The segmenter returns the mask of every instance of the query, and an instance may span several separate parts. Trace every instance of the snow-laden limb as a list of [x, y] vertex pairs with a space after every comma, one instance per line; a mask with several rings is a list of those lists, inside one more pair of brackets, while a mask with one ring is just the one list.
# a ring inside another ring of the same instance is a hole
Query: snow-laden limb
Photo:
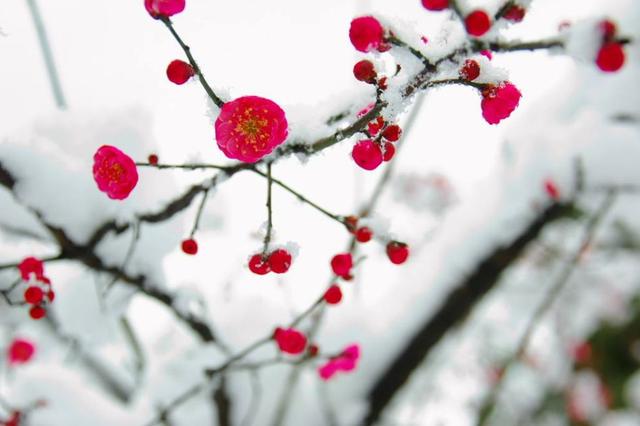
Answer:
[[530, 243], [536, 239], [544, 227], [568, 215], [572, 208], [572, 204], [558, 204], [554, 203], [541, 212], [510, 244], [498, 247], [478, 262], [476, 268], [461, 282], [453, 286], [445, 300], [433, 315], [428, 318], [410, 338], [408, 342], [389, 365], [369, 391], [368, 397], [369, 407], [363, 422], [368, 425], [374, 424], [396, 393], [431, 351], [448, 332], [462, 321], [482, 298], [497, 285], [502, 274], [527, 248]]
[[87, 247], [76, 243], [69, 237], [63, 229], [54, 226], [41, 219], [43, 225], [49, 230], [60, 249], [59, 259], [72, 260], [78, 261], [96, 272], [103, 272], [135, 288], [140, 292], [160, 302], [173, 311], [179, 319], [186, 323], [203, 342], [216, 342], [217, 340], [210, 326], [203, 320], [188, 313], [177, 311], [174, 304], [174, 295], [169, 291], [155, 284], [150, 284], [148, 279], [143, 275], [131, 275], [118, 267], [106, 265], [103, 259]]

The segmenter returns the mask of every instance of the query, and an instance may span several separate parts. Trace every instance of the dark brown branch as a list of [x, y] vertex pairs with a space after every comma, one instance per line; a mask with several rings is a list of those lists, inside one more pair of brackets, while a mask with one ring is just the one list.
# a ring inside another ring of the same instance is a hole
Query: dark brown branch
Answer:
[[455, 0], [449, 0], [449, 6], [454, 13], [454, 14], [458, 16], [458, 17], [464, 24], [465, 18], [465, 17], [460, 8], [457, 1]]
[[388, 38], [388, 40], [390, 43], [403, 48], [407, 49], [413, 55], [422, 62], [425, 68], [435, 72], [435, 66], [418, 50], [408, 44], [402, 40], [393, 35]]
[[[230, 177], [236, 174], [237, 172], [251, 168], [254, 165], [243, 163], [238, 163], [227, 167], [219, 174], [199, 184], [194, 185], [188, 188], [182, 195], [171, 201], [161, 210], [140, 215], [136, 218], [142, 223], [158, 223], [169, 219], [189, 207], [197, 195], [210, 189], [217, 184], [218, 177]], [[87, 247], [92, 248], [96, 246], [105, 236], [111, 232], [118, 234], [125, 232], [132, 225], [128, 223], [119, 224], [114, 220], [110, 220], [97, 228], [89, 239]], [[207, 165], [164, 165], [157, 168], [176, 168], [197, 169], [205, 168]], [[209, 166], [215, 168], [219, 166]]]
[[58, 340], [74, 348], [74, 353], [87, 369], [96, 381], [111, 395], [123, 403], [129, 402], [134, 393], [134, 388], [124, 383], [113, 374], [116, 366], [109, 366], [107, 362], [85, 348], [78, 339], [63, 330], [57, 320], [53, 312], [49, 312], [44, 321], [44, 323]]
[[[66, 259], [60, 254], [57, 255], [48, 257], [41, 258], [40, 260], [46, 263], [47, 262], [51, 262]], [[4, 264], [0, 265], [0, 270], [16, 268], [16, 270], [20, 262], [13, 262], [15, 263]]]
[[[49, 232], [60, 248], [60, 254], [55, 259], [77, 260], [94, 271], [107, 273], [134, 287], [144, 294], [157, 300], [166, 306], [198, 336], [203, 342], [218, 342], [210, 326], [202, 320], [187, 313], [179, 312], [174, 305], [174, 296], [168, 291], [149, 284], [144, 276], [131, 276], [127, 274], [120, 268], [106, 265], [100, 257], [94, 251], [96, 244], [113, 228], [121, 229], [114, 221], [111, 226], [104, 226], [99, 229], [90, 240], [88, 245], [79, 244], [72, 240], [63, 229], [48, 223], [40, 212], [30, 207], [26, 206], [29, 211], [34, 214], [39, 221]], [[178, 211], [187, 207], [182, 204], [187, 197], [183, 196], [158, 214], [140, 216], [148, 221], [164, 217], [169, 218]], [[12, 190], [15, 180], [0, 164], [0, 169], [4, 174], [4, 178], [0, 183]], [[95, 237], [96, 234], [103, 235], [99, 238]]]
[[12, 175], [5, 169], [1, 163], [0, 164], [0, 185], [4, 186], [5, 187], [10, 191], [12, 191], [14, 186], [16, 182]]
[[554, 48], [563, 48], [564, 44], [561, 40], [553, 39], [548, 40], [536, 41], [531, 42], [511, 43], [505, 43], [491, 42], [486, 44], [480, 43], [479, 47], [476, 47], [477, 51], [488, 49], [494, 52], [508, 52], [525, 51], [546, 50]]
[[343, 129], [337, 131], [327, 137], [321, 138], [309, 145], [305, 144], [290, 144], [276, 150], [276, 156], [279, 158], [291, 153], [303, 153], [309, 155], [314, 154], [336, 144], [341, 141], [354, 135], [364, 129], [367, 124], [376, 117], [386, 105], [386, 102], [382, 101], [376, 103], [372, 109], [350, 125]]
[[232, 408], [231, 401], [226, 390], [226, 380], [224, 375], [222, 375], [219, 382], [218, 386], [213, 392], [213, 400], [216, 405], [217, 409], [217, 426], [229, 426], [232, 424], [231, 420], [231, 416]]
[[614, 205], [617, 194], [613, 189], [606, 194], [598, 209], [586, 223], [582, 240], [549, 290], [531, 317], [513, 355], [505, 364], [499, 379], [491, 391], [479, 414], [477, 425], [483, 426], [490, 417], [495, 405], [509, 368], [524, 356], [534, 332], [542, 319], [549, 310], [569, 281], [579, 263], [585, 250], [591, 243], [604, 218]]
[[432, 350], [448, 332], [462, 321], [490, 290], [494, 288], [503, 272], [521, 255], [529, 244], [536, 239], [544, 227], [566, 216], [570, 211], [572, 205], [554, 203], [548, 207], [509, 245], [497, 248], [485, 258], [467, 278], [453, 289], [435, 314], [429, 317], [410, 339], [406, 345], [389, 365], [369, 391], [368, 396], [369, 408], [363, 423], [370, 426], [375, 423], [395, 395]]

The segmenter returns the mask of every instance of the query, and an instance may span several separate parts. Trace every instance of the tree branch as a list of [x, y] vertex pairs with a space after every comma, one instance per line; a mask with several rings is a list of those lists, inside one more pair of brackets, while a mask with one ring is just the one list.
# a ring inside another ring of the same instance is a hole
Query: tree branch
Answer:
[[484, 425], [489, 418], [494, 409], [505, 378], [510, 367], [524, 356], [525, 352], [536, 329], [542, 319], [549, 310], [569, 281], [579, 262], [585, 249], [590, 245], [603, 219], [613, 206], [617, 195], [616, 190], [611, 190], [607, 194], [597, 210], [586, 224], [582, 240], [554, 283], [549, 289], [546, 295], [531, 317], [514, 353], [504, 366], [503, 371], [479, 413], [478, 426]]
[[191, 53], [190, 47], [185, 44], [175, 30], [171, 21], [167, 16], [160, 16], [160, 19], [169, 30], [182, 49], [187, 57], [199, 80], [205, 91], [212, 101], [221, 109], [224, 103], [215, 93], [206, 80], [197, 63]]
[[369, 407], [364, 419], [365, 426], [374, 424], [395, 395], [431, 351], [450, 330], [461, 322], [492, 288], [496, 286], [502, 273], [522, 254], [530, 242], [536, 239], [544, 227], [566, 216], [573, 205], [554, 203], [549, 206], [516, 238], [509, 245], [497, 248], [480, 262], [472, 273], [462, 282], [453, 288], [437, 312], [426, 320], [413, 335], [405, 346], [396, 356], [369, 391], [368, 396]]

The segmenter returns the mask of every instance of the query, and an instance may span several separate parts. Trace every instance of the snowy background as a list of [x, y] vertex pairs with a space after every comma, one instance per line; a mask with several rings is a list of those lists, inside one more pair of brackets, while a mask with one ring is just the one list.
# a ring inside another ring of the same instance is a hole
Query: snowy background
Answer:
[[[313, 363], [302, 369], [284, 424], [330, 424], [332, 412], [340, 425], [356, 425], [366, 409], [366, 392], [410, 335], [487, 253], [516, 236], [550, 201], [543, 182], [553, 179], [563, 200], [573, 196], [576, 157], [582, 159], [586, 188], [639, 183], [640, 51], [637, 44], [626, 45], [627, 63], [619, 73], [603, 74], [589, 58], [596, 47], [578, 33], [570, 44], [570, 55], [544, 52], [496, 54], [491, 65], [503, 68], [524, 95], [517, 110], [498, 126], [489, 126], [480, 115], [480, 95], [470, 87], [448, 86], [426, 91], [394, 164], [395, 174], [373, 216], [374, 227], [389, 223], [389, 232], [412, 247], [408, 263], [396, 267], [385, 258], [384, 245], [374, 241], [361, 246], [366, 259], [358, 266], [355, 281], [343, 285], [343, 303], [328, 308], [315, 342], [330, 355], [355, 342], [361, 344], [362, 358], [357, 370], [324, 383], [318, 377]], [[115, 145], [140, 162], [155, 152], [166, 163], [202, 162], [227, 163], [212, 137], [215, 113], [196, 80], [179, 87], [166, 81], [165, 65], [184, 55], [163, 25], [149, 17], [140, 1], [39, 1], [68, 106], [65, 112], [55, 106], [26, 1], [6, 0], [0, 3], [0, 55], [3, 64], [0, 82], [0, 162], [20, 181], [13, 192], [0, 190], [0, 264], [20, 261], [23, 257], [56, 255], [54, 243], [24, 205], [31, 206], [78, 241], [84, 241], [105, 219], [131, 220], [137, 213], [156, 211], [190, 185], [212, 176], [211, 172], [140, 170], [140, 182], [128, 200], [115, 203], [97, 190], [91, 174], [92, 154], [103, 144]], [[26, 308], [0, 305], [2, 343], [22, 335], [37, 344], [36, 358], [24, 367], [1, 366], [0, 397], [18, 408], [43, 398], [48, 404], [29, 415], [29, 425], [145, 425], [168, 401], [203, 380], [202, 369], [219, 365], [228, 357], [215, 346], [202, 344], [163, 306], [119, 283], [103, 298], [102, 293], [112, 279], [73, 262], [60, 261], [45, 266], [58, 295], [52, 308], [66, 338], [28, 317]], [[322, 121], [345, 108], [356, 111], [370, 103], [374, 89], [353, 79], [352, 66], [361, 57], [349, 43], [348, 30], [352, 17], [373, 13], [404, 37], [426, 35], [434, 54], [463, 35], [463, 28], [446, 13], [428, 13], [417, 0], [300, 2], [292, 0], [223, 2], [188, 0], [186, 11], [172, 19], [216, 91], [229, 98], [253, 94], [272, 99], [285, 109], [293, 135], [309, 141], [328, 133]], [[275, 186], [273, 205], [276, 244], [296, 243], [300, 250], [287, 275], [254, 276], [246, 268], [247, 257], [260, 249], [265, 218], [266, 181], [255, 174], [240, 173], [211, 191], [197, 238], [201, 251], [188, 257], [178, 247], [191, 229], [199, 200], [169, 221], [143, 227], [127, 271], [149, 275], [155, 283], [176, 292], [180, 309], [202, 311], [233, 354], [299, 315], [321, 295], [332, 277], [328, 261], [350, 241], [344, 228]], [[543, 232], [538, 250], [555, 249], [550, 262], [536, 262], [536, 250], [511, 269], [459, 329], [453, 329], [414, 375], [379, 423], [391, 425], [471, 425], [491, 383], [491, 372], [513, 352], [535, 308], [581, 239], [583, 223], [556, 224]], [[544, 397], [547, 388], [562, 388], [572, 379], [570, 345], [585, 338], [603, 319], [624, 322], [628, 302], [638, 293], [639, 269], [632, 253], [602, 253], [595, 249], [587, 254], [547, 316], [539, 323], [530, 348], [531, 365], [518, 365], [506, 380], [503, 405], [513, 411], [494, 424], [515, 424]], [[305, 161], [293, 157], [274, 164], [273, 175], [334, 214], [355, 214], [368, 198], [384, 167], [370, 173], [356, 167], [351, 158], [351, 139]], [[535, 0], [524, 22], [499, 32], [506, 39], [536, 40], [554, 36], [561, 21], [613, 18], [624, 37], [640, 38], [640, 4], [635, 0]], [[271, 424], [292, 367], [278, 364], [260, 370], [258, 389], [247, 371], [227, 374], [234, 423]], [[210, 392], [204, 392], [172, 412], [170, 425], [216, 424]], [[637, 195], [620, 193], [597, 237], [610, 242], [614, 221], [639, 229]], [[634, 386], [627, 411], [589, 413], [590, 419], [607, 425], [640, 424], [640, 390]], [[122, 265], [133, 234], [129, 231], [102, 241], [97, 252], [111, 265]], [[144, 371], [138, 376], [119, 320], [123, 314], [129, 319], [145, 355]], [[97, 363], [130, 398], [125, 404], [92, 375]], [[597, 209], [605, 194], [587, 190], [578, 203], [589, 214]], [[465, 11], [481, 5], [495, 12], [500, 0], [459, 1]], [[272, 343], [251, 354], [251, 360], [271, 359], [277, 350]], [[432, 182], [434, 173], [448, 179], [451, 192], [443, 194]], [[540, 424], [567, 424], [560, 414], [543, 418]], [[2, 270], [0, 283], [15, 281], [16, 270]], [[393, 70], [394, 58], [386, 53], [375, 60]], [[30, 229], [32, 237], [18, 236], [9, 229]]]

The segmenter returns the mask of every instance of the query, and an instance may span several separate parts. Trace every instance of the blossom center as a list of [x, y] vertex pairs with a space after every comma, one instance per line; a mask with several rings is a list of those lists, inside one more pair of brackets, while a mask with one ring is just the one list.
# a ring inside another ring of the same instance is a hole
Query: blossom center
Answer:
[[259, 118], [251, 115], [251, 109], [247, 109], [244, 114], [245, 116], [240, 120], [234, 130], [255, 143], [259, 139], [264, 141], [268, 136], [266, 129], [268, 122], [265, 118]]
[[101, 172], [109, 181], [114, 182], [119, 182], [125, 172], [125, 171], [122, 165], [118, 163], [110, 163], [112, 164], [107, 164], [102, 168]]

